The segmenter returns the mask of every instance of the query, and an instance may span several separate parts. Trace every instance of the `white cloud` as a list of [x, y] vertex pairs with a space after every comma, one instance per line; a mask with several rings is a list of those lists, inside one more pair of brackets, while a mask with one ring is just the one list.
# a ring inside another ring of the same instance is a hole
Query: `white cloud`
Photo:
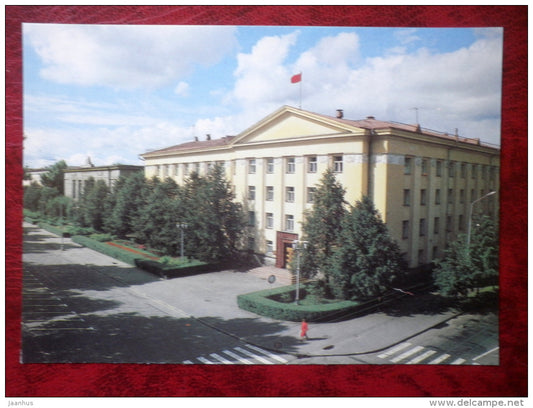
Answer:
[[189, 84], [183, 81], [180, 81], [174, 90], [174, 93], [180, 96], [188, 96], [189, 92]]
[[[343, 108], [348, 118], [359, 119], [368, 115], [374, 115], [384, 120], [392, 120], [410, 123], [416, 122], [413, 107], [419, 108], [419, 117], [422, 126], [452, 133], [457, 127], [463, 136], [483, 139], [491, 143], [499, 143], [500, 129], [502, 41], [494, 30], [479, 32], [479, 38], [469, 47], [446, 53], [430, 52], [423, 47], [413, 53], [406, 53], [405, 49], [397, 48], [395, 53], [359, 61], [359, 40], [356, 35], [343, 33], [333, 37], [324, 38], [314, 47], [302, 53], [295, 64], [303, 71], [303, 108], [323, 113], [334, 115], [336, 108]], [[255, 105], [268, 104], [276, 99], [271, 95], [272, 89], [263, 95], [256, 86], [253, 98]], [[295, 105], [296, 97], [292, 94], [292, 101], [286, 91], [278, 90], [278, 106], [284, 103]], [[270, 67], [271, 71], [277, 72], [290, 69], [290, 64], [283, 59], [274, 58], [276, 65]], [[409, 32], [404, 42], [416, 41], [415, 32]], [[253, 78], [255, 73], [251, 68], [247, 73], [247, 78]], [[289, 88], [287, 76], [284, 86]]]
[[236, 45], [235, 28], [228, 26], [159, 26], [139, 25], [135, 26], [79, 25], [58, 25], [24, 24], [24, 38], [33, 47], [44, 63], [41, 74], [45, 79], [59, 83], [89, 86], [104, 86], [122, 89], [130, 89], [163, 86], [188, 74], [196, 65], [209, 66], [217, 62]]

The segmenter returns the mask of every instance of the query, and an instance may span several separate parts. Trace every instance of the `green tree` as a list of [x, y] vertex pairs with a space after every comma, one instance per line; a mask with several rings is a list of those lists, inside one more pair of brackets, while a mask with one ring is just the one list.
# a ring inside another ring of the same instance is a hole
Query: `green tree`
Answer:
[[472, 258], [473, 274], [473, 282], [477, 288], [488, 285], [495, 285], [498, 283], [499, 269], [499, 242], [498, 225], [489, 216], [480, 216], [473, 219], [472, 235], [470, 253]]
[[451, 242], [445, 252], [445, 255], [442, 260], [435, 260], [436, 268], [433, 273], [435, 283], [442, 295], [447, 296], [467, 295], [469, 289], [473, 287], [473, 276], [472, 272], [473, 268], [472, 261], [466, 242], [466, 235], [460, 234], [455, 241]]
[[147, 198], [147, 202], [139, 216], [137, 232], [140, 240], [146, 243], [151, 247], [164, 251], [167, 255], [176, 255], [179, 251], [179, 232], [175, 224], [183, 218], [183, 208], [181, 204], [181, 196], [179, 187], [172, 179], [168, 178], [162, 182], [158, 181], [154, 183], [153, 189]]
[[24, 187], [24, 194], [23, 199], [24, 207], [32, 211], [39, 211], [40, 209], [39, 203], [41, 198], [42, 186], [36, 182], [32, 182], [29, 186]]
[[64, 195], [64, 175], [63, 171], [68, 167], [64, 159], [50, 166], [46, 167], [47, 172], [41, 175], [41, 182], [44, 186], [57, 189], [59, 195]]
[[139, 173], [135, 173], [126, 178], [115, 186], [114, 194], [109, 198], [108, 207], [114, 206], [109, 214], [108, 218], [105, 222], [105, 227], [106, 231], [125, 239], [127, 235], [135, 233], [137, 229], [137, 224], [141, 214], [147, 202], [147, 198], [150, 193], [150, 187], [143, 173]]
[[98, 231], [103, 231], [104, 220], [106, 216], [105, 211], [105, 205], [106, 199], [109, 193], [109, 189], [106, 183], [102, 180], [95, 181], [92, 178], [92, 182], [88, 183], [85, 188], [82, 200], [83, 200], [83, 208], [84, 224]]
[[465, 296], [471, 290], [488, 285], [495, 285], [498, 281], [498, 229], [493, 220], [485, 216], [473, 218], [473, 226], [471, 233], [470, 245], [468, 248], [466, 235], [461, 234], [455, 241], [451, 242], [445, 253], [443, 259], [435, 261], [436, 267], [433, 274], [435, 283], [441, 293], [446, 296]]
[[346, 202], [344, 198], [345, 190], [340, 183], [336, 180], [334, 172], [330, 169], [325, 171], [315, 191], [312, 209], [306, 214], [302, 227], [304, 240], [308, 241], [307, 248], [302, 252], [301, 259], [301, 272], [303, 277], [315, 277], [320, 270], [324, 275], [327, 282], [329, 278], [330, 262], [335, 249], [339, 244], [339, 239], [342, 226], [342, 221], [346, 213]]
[[225, 178], [222, 166], [217, 165], [210, 169], [207, 177], [202, 177], [194, 171], [184, 185], [183, 198], [183, 204], [185, 220], [188, 225], [186, 236], [187, 255], [208, 262], [216, 262], [229, 259], [235, 256], [238, 243], [246, 224], [242, 205], [234, 201], [235, 195], [229, 182]]
[[361, 201], [356, 202], [344, 218], [341, 234], [341, 243], [337, 248], [331, 264], [331, 291], [338, 298], [347, 299], [359, 297], [378, 296], [390, 289], [394, 281], [405, 272], [406, 266], [398, 245], [391, 237], [385, 224], [370, 198], [365, 195]]

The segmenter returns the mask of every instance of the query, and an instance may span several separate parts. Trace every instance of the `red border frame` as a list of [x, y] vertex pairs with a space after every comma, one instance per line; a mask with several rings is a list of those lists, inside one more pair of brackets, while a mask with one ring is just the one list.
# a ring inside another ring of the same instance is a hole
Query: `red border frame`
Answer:
[[[6, 397], [64, 396], [366, 396], [501, 397], [527, 396], [527, 114], [527, 6], [5, 6], [6, 22]], [[21, 22], [148, 24], [291, 25], [461, 27], [504, 26], [501, 201], [501, 344], [500, 367], [470, 366], [415, 366], [393, 365], [371, 366], [364, 365], [342, 366], [204, 366], [100, 364], [38, 364], [20, 365], [19, 360], [21, 303], [22, 115], [22, 71]]]

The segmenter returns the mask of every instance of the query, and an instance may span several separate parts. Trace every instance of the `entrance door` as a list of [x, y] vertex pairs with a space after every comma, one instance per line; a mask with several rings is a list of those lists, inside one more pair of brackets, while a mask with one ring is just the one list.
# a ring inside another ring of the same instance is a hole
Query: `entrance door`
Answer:
[[276, 267], [281, 268], [287, 268], [287, 256], [289, 252], [289, 248], [292, 250], [293, 241], [298, 239], [298, 234], [288, 233], [277, 231], [276, 254]]

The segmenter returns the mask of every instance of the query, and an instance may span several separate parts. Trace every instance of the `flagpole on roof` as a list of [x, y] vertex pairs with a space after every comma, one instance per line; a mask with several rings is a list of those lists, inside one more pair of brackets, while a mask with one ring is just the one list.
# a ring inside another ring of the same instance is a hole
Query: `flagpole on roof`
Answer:
[[302, 103], [302, 72], [292, 76], [291, 79], [291, 83], [299, 83], [299, 88], [300, 86], [299, 93], [299, 109], [301, 109]]
[[299, 108], [301, 111], [302, 107], [302, 73], [300, 71], [300, 77], [299, 88], [300, 86], [299, 93], [300, 98], [299, 101]]

